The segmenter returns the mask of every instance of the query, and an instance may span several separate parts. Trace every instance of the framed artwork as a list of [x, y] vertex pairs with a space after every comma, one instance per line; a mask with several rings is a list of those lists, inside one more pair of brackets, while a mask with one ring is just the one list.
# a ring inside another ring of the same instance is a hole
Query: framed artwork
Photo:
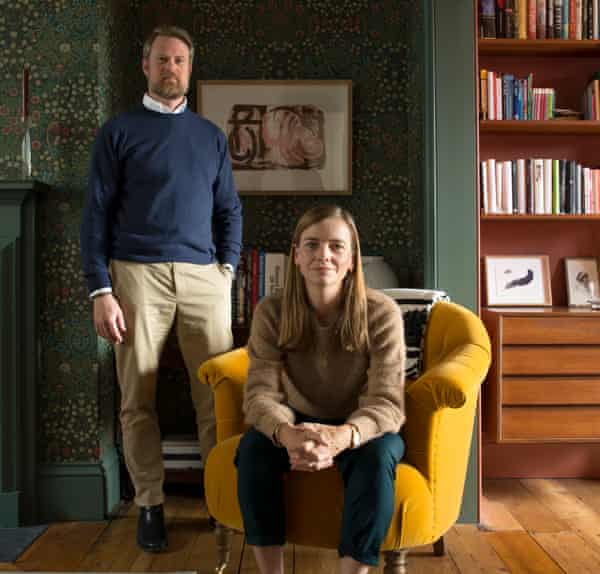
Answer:
[[488, 256], [484, 257], [487, 301], [488, 306], [552, 306], [548, 255], [532, 255], [530, 256]]
[[249, 195], [351, 195], [352, 105], [351, 81], [343, 80], [311, 81], [242, 80], [238, 81], [197, 81], [197, 112], [219, 126], [227, 136], [234, 177], [239, 193]]
[[592, 301], [596, 301], [600, 294], [598, 264], [597, 259], [592, 257], [564, 258], [568, 305], [571, 306], [590, 306]]

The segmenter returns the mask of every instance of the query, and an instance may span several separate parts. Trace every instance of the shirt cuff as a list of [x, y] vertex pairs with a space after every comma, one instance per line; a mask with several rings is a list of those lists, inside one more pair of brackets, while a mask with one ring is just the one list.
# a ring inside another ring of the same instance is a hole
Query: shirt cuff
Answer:
[[98, 296], [104, 294], [108, 293], [112, 293], [112, 288], [110, 287], [105, 287], [96, 290], [90, 293], [89, 296], [90, 300], [92, 300]]

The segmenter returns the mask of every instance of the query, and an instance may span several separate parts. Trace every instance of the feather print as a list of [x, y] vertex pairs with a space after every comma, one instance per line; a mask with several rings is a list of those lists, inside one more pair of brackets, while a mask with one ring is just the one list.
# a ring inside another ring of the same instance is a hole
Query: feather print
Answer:
[[534, 275], [533, 270], [528, 269], [527, 274], [521, 277], [517, 277], [517, 278], [510, 281], [505, 285], [504, 289], [507, 290], [515, 287], [524, 286], [529, 284], [533, 281]]

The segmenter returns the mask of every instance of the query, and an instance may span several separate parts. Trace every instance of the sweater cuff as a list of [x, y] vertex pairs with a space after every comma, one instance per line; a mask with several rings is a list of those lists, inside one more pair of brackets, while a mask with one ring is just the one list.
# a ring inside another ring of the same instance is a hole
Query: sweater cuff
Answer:
[[369, 417], [365, 416], [358, 416], [354, 417], [352, 416], [347, 419], [347, 423], [355, 425], [360, 433], [361, 445], [373, 439], [382, 434], [377, 423]]
[[93, 293], [99, 290], [107, 288], [112, 288], [112, 284], [110, 276], [107, 269], [106, 271], [91, 274], [87, 274], [86, 277], [88, 289], [88, 293]]
[[274, 434], [276, 427], [280, 424], [284, 423], [288, 423], [294, 426], [295, 420], [293, 413], [288, 417], [281, 415], [280, 416], [266, 415], [261, 418], [260, 422], [256, 425], [257, 429], [276, 444], [274, 440]]

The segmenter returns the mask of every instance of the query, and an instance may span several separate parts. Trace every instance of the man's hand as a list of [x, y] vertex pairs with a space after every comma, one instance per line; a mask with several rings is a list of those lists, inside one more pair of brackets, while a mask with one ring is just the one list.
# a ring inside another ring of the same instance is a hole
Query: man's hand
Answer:
[[330, 455], [329, 451], [329, 447], [323, 440], [319, 434], [315, 432], [310, 428], [305, 428], [301, 425], [294, 426], [289, 424], [283, 424], [278, 428], [277, 437], [280, 444], [286, 448], [290, 461], [292, 470], [311, 471], [315, 471], [323, 469], [333, 465], [333, 459]]
[[113, 343], [122, 343], [124, 334], [126, 329], [123, 311], [116, 299], [111, 293], [106, 293], [98, 296], [93, 299], [93, 317], [95, 329], [98, 335]]

